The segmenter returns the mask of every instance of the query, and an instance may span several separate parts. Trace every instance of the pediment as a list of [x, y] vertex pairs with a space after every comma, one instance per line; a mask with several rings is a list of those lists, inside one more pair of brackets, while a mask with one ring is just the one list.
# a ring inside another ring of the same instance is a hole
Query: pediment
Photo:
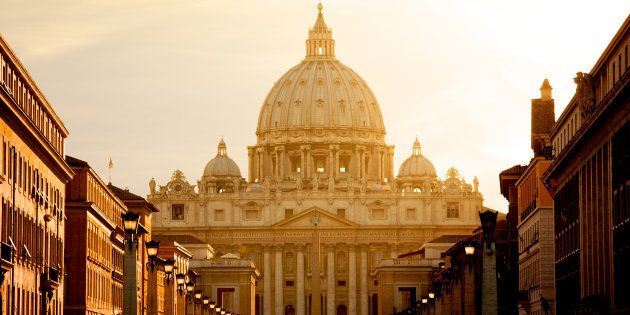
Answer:
[[335, 227], [356, 227], [359, 225], [349, 220], [342, 218], [320, 208], [316, 207], [313, 207], [309, 209], [293, 216], [273, 224], [272, 227], [278, 227], [289, 228], [293, 227], [297, 228], [312, 227], [314, 226], [313, 220], [317, 220], [318, 227], [322, 228]]

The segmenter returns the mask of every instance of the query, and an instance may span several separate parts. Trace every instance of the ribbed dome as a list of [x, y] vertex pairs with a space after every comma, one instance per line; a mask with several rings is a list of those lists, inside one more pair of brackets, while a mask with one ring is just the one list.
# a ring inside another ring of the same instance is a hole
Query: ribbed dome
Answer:
[[304, 60], [284, 74], [274, 85], [264, 101], [259, 117], [257, 131], [258, 135], [276, 131], [300, 131], [318, 129], [325, 129], [367, 131], [378, 134], [375, 138], [381, 138], [385, 133], [382, 115], [376, 98], [364, 80], [354, 71], [337, 60], [334, 55], [334, 42], [331, 31], [323, 21], [323, 16], [320, 9], [315, 25], [309, 32], [309, 37], [306, 42], [307, 53]]
[[432, 163], [426, 158], [421, 154], [421, 148], [418, 139], [416, 139], [413, 146], [412, 155], [407, 159], [403, 162], [399, 170], [398, 177], [401, 179], [412, 179], [424, 177], [429, 177], [433, 178], [437, 176], [436, 171]]
[[236, 163], [232, 159], [227, 156], [227, 151], [225, 143], [222, 138], [218, 146], [218, 151], [216, 157], [209, 161], [205, 167], [203, 177], [241, 177], [240, 169]]

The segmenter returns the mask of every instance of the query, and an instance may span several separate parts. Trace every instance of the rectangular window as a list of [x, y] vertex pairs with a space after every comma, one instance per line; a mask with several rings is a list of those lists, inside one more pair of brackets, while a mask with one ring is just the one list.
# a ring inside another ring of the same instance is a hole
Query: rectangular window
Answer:
[[293, 216], [293, 209], [285, 209], [285, 219], [289, 218]]
[[260, 220], [260, 211], [257, 209], [246, 209], [245, 212], [245, 220], [251, 220], [255, 221]]
[[371, 209], [370, 212], [370, 219], [374, 219], [379, 220], [385, 219], [385, 209], [379, 208], [375, 209]]
[[336, 210], [337, 214], [337, 216], [344, 218], [346, 217], [346, 210], [341, 208]]
[[184, 220], [184, 204], [173, 204], [172, 207], [172, 220]]
[[459, 218], [459, 203], [457, 202], [447, 202], [447, 218]]
[[285, 286], [288, 287], [293, 287], [294, 285], [294, 281], [292, 280], [288, 280], [285, 282]]
[[411, 220], [413, 220], [417, 218], [416, 209], [414, 208], [407, 208], [406, 211], [406, 219]]
[[345, 287], [346, 285], [346, 281], [344, 280], [339, 280], [337, 284], [337, 286], [341, 287]]
[[221, 221], [225, 220], [225, 211], [222, 209], [215, 209], [214, 212], [215, 216], [215, 220], [217, 221]]

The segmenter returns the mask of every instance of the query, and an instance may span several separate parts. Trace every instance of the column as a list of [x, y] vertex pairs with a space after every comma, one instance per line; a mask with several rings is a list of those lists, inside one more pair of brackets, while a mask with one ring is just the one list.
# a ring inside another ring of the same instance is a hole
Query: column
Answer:
[[349, 302], [348, 309], [350, 315], [356, 315], [357, 312], [356, 307], [357, 298], [356, 275], [356, 245], [350, 243], [349, 248], [349, 264], [348, 295]]
[[137, 268], [137, 249], [136, 244], [137, 240], [133, 242], [127, 240], [124, 245], [124, 253], [123, 270], [124, 274], [123, 291], [123, 314], [137, 314], [138, 301], [137, 284], [137, 275], [138, 277]]
[[382, 176], [382, 171], [383, 167], [382, 163], [383, 161], [382, 156], [383, 156], [381, 148], [377, 148], [376, 155], [376, 157], [374, 158], [378, 159], [377, 164], [377, 175], [379, 180], [382, 181], [383, 177]]
[[248, 147], [248, 166], [249, 182], [254, 182], [255, 175], [254, 172], [254, 149], [249, 147]]
[[360, 302], [361, 308], [360, 315], [368, 315], [368, 282], [367, 284], [368, 278], [368, 261], [367, 263], [368, 255], [368, 244], [362, 244], [360, 248]]
[[270, 249], [271, 249], [269, 245], [263, 245], [263, 281], [264, 285], [263, 298], [263, 314], [272, 314], [271, 309], [271, 294], [272, 296], [271, 289], [271, 270]]
[[306, 156], [304, 153], [305, 148], [306, 147], [302, 146], [300, 148], [300, 177], [302, 177], [302, 179], [306, 178]]
[[283, 289], [284, 285], [283, 280], [283, 248], [282, 244], [275, 244], [275, 263], [274, 261], [275, 268], [275, 283], [274, 281], [275, 289], [275, 314], [280, 315], [284, 314], [284, 309], [283, 296], [284, 294]]
[[326, 314], [335, 314], [335, 286], [336, 288], [335, 281], [335, 246], [332, 244], [328, 244], [327, 247], [327, 310]]
[[296, 290], [296, 301], [297, 307], [296, 311], [297, 315], [305, 315], [305, 294], [304, 271], [304, 252], [305, 244], [298, 244], [297, 249], [297, 268], [296, 282], [297, 287]]

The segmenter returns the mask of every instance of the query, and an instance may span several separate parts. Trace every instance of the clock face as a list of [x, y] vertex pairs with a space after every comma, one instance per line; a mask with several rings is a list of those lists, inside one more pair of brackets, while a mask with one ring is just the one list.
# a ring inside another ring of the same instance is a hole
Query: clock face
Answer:
[[182, 188], [180, 184], [178, 184], [174, 186], [174, 190], [178, 192], [182, 190]]

